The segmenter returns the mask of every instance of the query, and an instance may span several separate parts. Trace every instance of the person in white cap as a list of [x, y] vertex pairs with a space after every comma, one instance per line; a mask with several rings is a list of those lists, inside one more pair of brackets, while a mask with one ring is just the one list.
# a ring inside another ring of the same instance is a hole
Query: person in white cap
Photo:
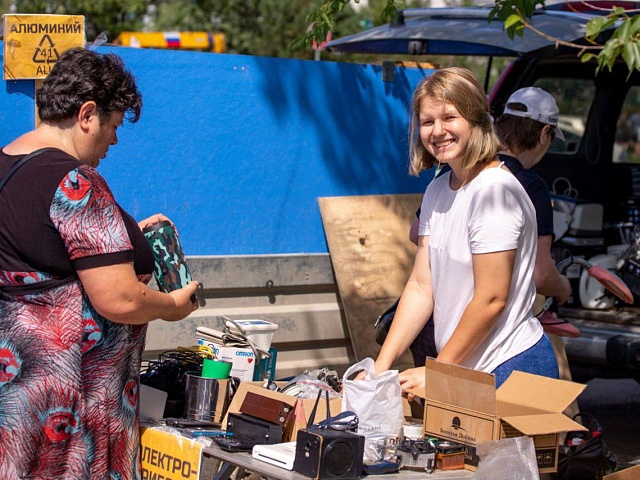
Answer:
[[498, 136], [504, 146], [497, 156], [509, 168], [526, 190], [535, 208], [538, 231], [537, 253], [535, 262], [534, 277], [537, 293], [549, 297], [555, 297], [559, 304], [565, 303], [572, 292], [569, 280], [558, 272], [551, 254], [551, 247], [553, 240], [553, 214], [549, 188], [543, 179], [535, 172], [529, 169], [539, 163], [555, 138], [559, 138], [564, 141], [564, 136], [558, 126], [559, 109], [553, 96], [544, 90], [536, 87], [525, 87], [514, 92], [507, 101], [503, 115], [494, 122]]

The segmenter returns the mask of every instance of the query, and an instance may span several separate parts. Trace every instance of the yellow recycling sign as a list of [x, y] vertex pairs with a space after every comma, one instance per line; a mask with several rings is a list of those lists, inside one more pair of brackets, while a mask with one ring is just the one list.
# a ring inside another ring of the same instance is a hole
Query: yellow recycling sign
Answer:
[[85, 34], [84, 15], [6, 14], [3, 17], [4, 39], [4, 51], [3, 78], [7, 80], [30, 79], [42, 79], [46, 77], [61, 54], [68, 49], [76, 47], [84, 47], [86, 42]]

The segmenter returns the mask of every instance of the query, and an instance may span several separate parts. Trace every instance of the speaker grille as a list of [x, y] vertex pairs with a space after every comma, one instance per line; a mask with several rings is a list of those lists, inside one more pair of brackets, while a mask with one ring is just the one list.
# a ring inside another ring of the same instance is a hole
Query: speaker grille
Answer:
[[330, 476], [339, 477], [348, 473], [354, 466], [353, 462], [355, 458], [355, 453], [353, 447], [348, 443], [343, 440], [332, 440], [327, 446], [323, 454], [323, 461], [327, 472]]

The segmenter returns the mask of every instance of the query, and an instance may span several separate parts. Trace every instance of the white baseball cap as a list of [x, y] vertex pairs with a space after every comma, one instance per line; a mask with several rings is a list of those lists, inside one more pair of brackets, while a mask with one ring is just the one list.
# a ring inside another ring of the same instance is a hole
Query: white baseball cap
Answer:
[[[535, 87], [526, 87], [518, 90], [510, 96], [505, 107], [504, 114], [507, 114], [532, 119], [555, 127], [555, 136], [565, 142], [565, 138], [558, 125], [559, 109], [553, 96], [541, 88]], [[511, 103], [518, 103], [522, 104], [526, 107], [526, 111], [513, 110], [507, 106]]]

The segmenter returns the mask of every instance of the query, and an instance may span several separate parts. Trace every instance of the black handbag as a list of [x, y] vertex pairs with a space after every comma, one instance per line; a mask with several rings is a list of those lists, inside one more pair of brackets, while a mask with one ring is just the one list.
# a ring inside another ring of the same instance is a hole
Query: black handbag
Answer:
[[374, 325], [375, 331], [375, 342], [382, 346], [385, 340], [395, 315], [396, 310], [400, 299], [397, 299], [394, 303], [383, 312], [377, 319]]
[[558, 471], [555, 477], [556, 480], [600, 480], [603, 476], [616, 471], [617, 463], [615, 456], [606, 445], [602, 436], [602, 431], [599, 423], [595, 417], [587, 413], [579, 413], [573, 416], [575, 421], [579, 416], [588, 431], [571, 432], [567, 433], [564, 446], [560, 448]]

